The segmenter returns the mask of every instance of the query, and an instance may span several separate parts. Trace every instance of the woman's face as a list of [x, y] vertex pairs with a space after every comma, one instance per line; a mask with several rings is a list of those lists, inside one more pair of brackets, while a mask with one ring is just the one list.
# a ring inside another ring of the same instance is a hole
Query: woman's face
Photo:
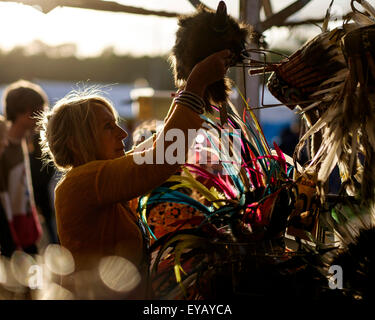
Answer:
[[122, 140], [126, 138], [127, 134], [121, 127], [119, 127], [114, 116], [110, 110], [106, 107], [102, 105], [97, 104], [95, 107], [95, 113], [97, 128], [97, 144], [98, 142], [97, 159], [102, 160], [114, 159], [120, 157], [124, 155], [124, 146]]

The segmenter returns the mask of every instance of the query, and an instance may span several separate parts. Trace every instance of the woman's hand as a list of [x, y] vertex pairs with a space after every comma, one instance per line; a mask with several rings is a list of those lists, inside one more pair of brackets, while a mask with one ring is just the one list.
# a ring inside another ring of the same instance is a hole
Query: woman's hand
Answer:
[[215, 53], [209, 56], [195, 65], [188, 78], [185, 90], [195, 93], [202, 97], [207, 86], [223, 78], [227, 71], [232, 55], [230, 50], [226, 49]]

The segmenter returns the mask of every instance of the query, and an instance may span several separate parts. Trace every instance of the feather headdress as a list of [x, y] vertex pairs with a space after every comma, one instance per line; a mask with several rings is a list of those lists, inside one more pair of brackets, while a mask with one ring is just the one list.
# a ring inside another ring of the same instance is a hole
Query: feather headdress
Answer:
[[375, 137], [373, 108], [371, 98], [374, 86], [375, 60], [373, 55], [375, 43], [375, 24], [372, 15], [375, 11], [366, 1], [361, 1], [370, 16], [353, 11], [352, 18], [356, 22], [351, 24], [345, 23], [342, 28], [335, 29], [331, 31], [325, 31], [309, 42], [289, 58], [278, 66], [269, 83], [270, 91], [278, 98], [293, 108], [297, 105], [303, 116], [308, 129], [299, 142], [296, 148], [294, 157], [296, 160], [301, 149], [310, 138], [314, 138], [311, 147], [311, 161], [303, 173], [313, 175], [318, 185], [322, 198], [324, 198], [326, 182], [335, 166], [339, 167], [343, 188], [349, 195], [358, 195], [365, 202], [374, 201], [375, 181]]
[[[306, 263], [318, 253], [312, 248], [297, 254], [285, 252], [284, 235], [286, 229], [297, 220], [289, 219], [298, 196], [298, 189], [292, 178], [293, 166], [288, 164], [281, 150], [275, 144], [272, 152], [254, 115], [250, 108], [244, 114], [242, 119], [229, 109], [228, 122], [232, 130], [225, 133], [231, 142], [229, 151], [220, 147], [220, 140], [225, 138], [212, 132], [221, 133], [221, 125], [207, 118], [206, 122], [212, 130], [206, 130], [206, 137], [210, 142], [211, 151], [221, 157], [224, 171], [220, 174], [214, 175], [207, 170], [195, 164], [185, 164], [182, 175], [172, 176], [169, 180], [175, 184], [171, 187], [159, 187], [139, 200], [139, 210], [142, 214], [144, 222], [147, 222], [148, 208], [153, 204], [167, 201], [186, 204], [201, 212], [203, 216], [176, 223], [176, 230], [163, 236], [152, 245], [151, 250], [155, 253], [152, 273], [154, 293], [157, 298], [171, 299], [178, 297], [181, 289], [187, 299], [219, 297], [221, 293], [228, 295], [234, 281], [244, 280], [236, 290], [267, 295], [276, 290], [285, 290], [285, 283], [294, 278], [297, 272], [300, 277], [307, 269], [306, 278], [311, 279], [321, 273], [313, 268], [306, 267]], [[205, 199], [201, 202], [176, 190], [180, 188], [187, 188], [197, 191]], [[235, 162], [228, 161], [234, 152], [235, 139], [240, 139], [240, 155]], [[273, 284], [262, 287], [253, 283], [255, 278], [266, 280], [267, 276], [273, 278]], [[187, 223], [196, 225], [192, 228], [180, 230], [179, 226]], [[238, 279], [231, 279], [233, 272], [237, 273]], [[238, 293], [232, 291], [232, 298]], [[297, 292], [290, 293], [296, 296]]]

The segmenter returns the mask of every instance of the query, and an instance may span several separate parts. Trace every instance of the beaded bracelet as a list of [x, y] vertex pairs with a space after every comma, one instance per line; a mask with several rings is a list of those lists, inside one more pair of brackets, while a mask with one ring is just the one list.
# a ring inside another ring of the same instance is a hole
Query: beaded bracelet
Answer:
[[182, 104], [190, 108], [194, 111], [200, 114], [204, 114], [204, 109], [205, 103], [203, 99], [199, 96], [191, 92], [187, 91], [180, 91], [175, 99], [175, 103]]

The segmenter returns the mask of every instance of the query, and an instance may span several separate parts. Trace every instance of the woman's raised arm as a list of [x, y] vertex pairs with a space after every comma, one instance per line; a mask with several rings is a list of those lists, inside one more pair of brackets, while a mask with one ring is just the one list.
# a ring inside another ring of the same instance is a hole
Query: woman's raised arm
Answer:
[[[197, 64], [193, 69], [188, 79], [185, 90], [188, 94], [181, 99], [176, 99], [169, 112], [163, 129], [154, 141], [149, 140], [149, 146], [143, 142], [140, 149], [135, 149], [124, 157], [105, 162], [99, 171], [96, 179], [98, 196], [101, 204], [110, 203], [129, 200], [144, 194], [158, 186], [174, 174], [185, 161], [189, 149], [195, 138], [195, 133], [201, 126], [203, 121], [197, 111], [199, 99], [203, 97], [206, 87], [210, 84], [223, 78], [227, 70], [231, 54], [229, 50], [224, 50], [211, 55]], [[179, 157], [173, 157], [169, 151], [174, 149], [178, 154], [183, 155], [183, 160]], [[177, 140], [171, 139], [175, 137]]]

